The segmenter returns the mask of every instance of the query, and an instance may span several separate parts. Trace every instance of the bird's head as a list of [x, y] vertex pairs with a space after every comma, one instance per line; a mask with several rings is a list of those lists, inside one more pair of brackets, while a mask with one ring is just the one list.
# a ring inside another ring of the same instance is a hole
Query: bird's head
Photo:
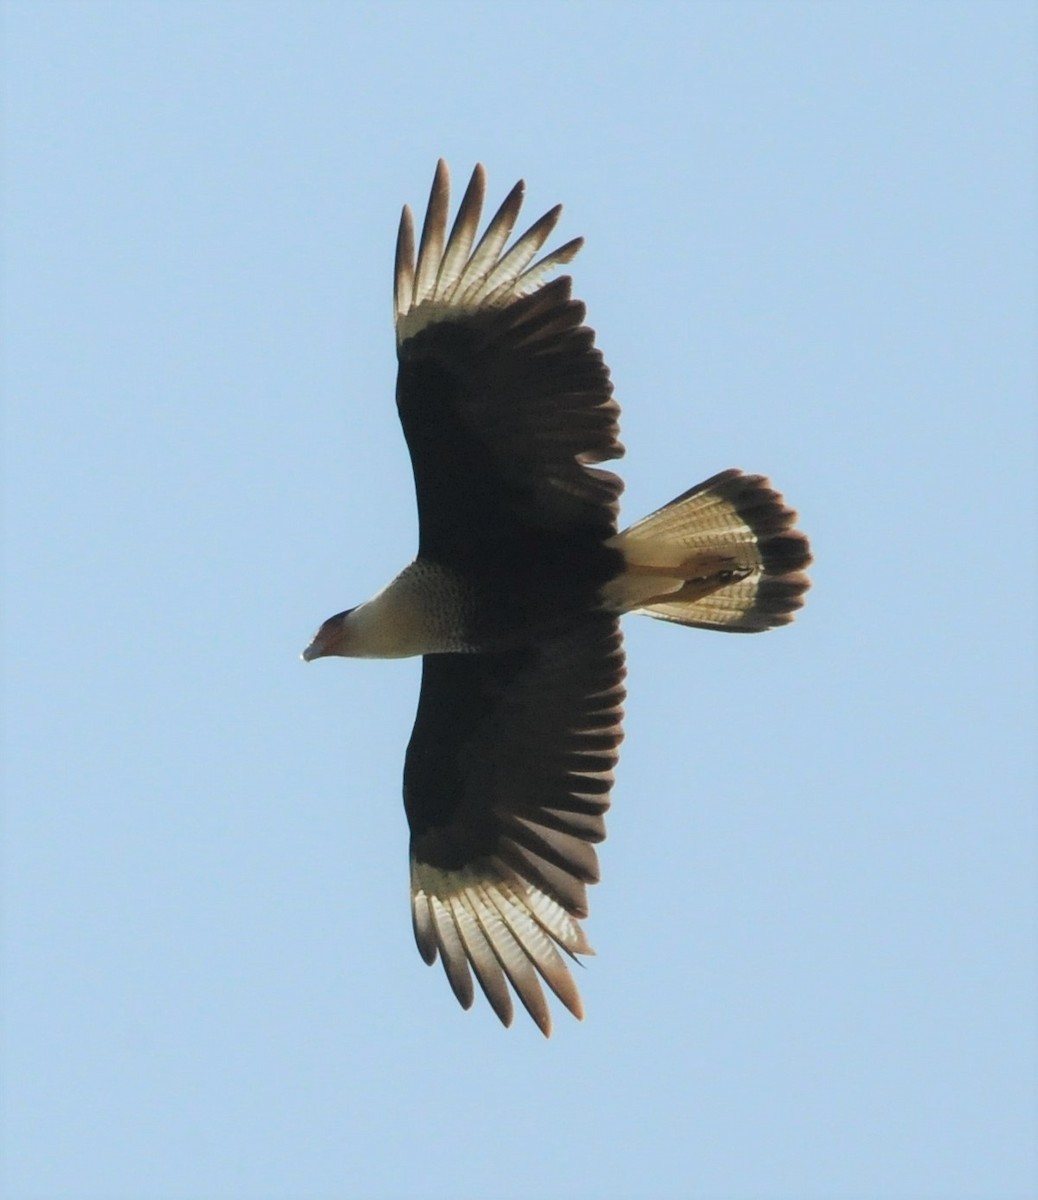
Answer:
[[302, 653], [303, 660], [307, 661], [326, 656], [336, 656], [351, 657], [357, 652], [350, 647], [353, 640], [349, 618], [356, 609], [349, 609], [335, 615], [324, 621], [309, 645]]

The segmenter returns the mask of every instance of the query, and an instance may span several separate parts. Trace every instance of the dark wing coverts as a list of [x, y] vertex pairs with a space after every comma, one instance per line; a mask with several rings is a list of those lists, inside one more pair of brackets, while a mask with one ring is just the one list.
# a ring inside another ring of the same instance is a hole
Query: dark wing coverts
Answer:
[[513, 187], [473, 251], [486, 184], [482, 167], [475, 169], [445, 246], [449, 186], [446, 166], [440, 161], [435, 178], [415, 269], [411, 213], [405, 208], [398, 236], [395, 299], [399, 363], [397, 403], [414, 470], [420, 521], [420, 556], [447, 559], [478, 535], [499, 538], [518, 526], [552, 530], [592, 530], [604, 537], [615, 531], [616, 501], [623, 487], [617, 475], [586, 466], [622, 456], [617, 423], [619, 412], [601, 353], [593, 347], [593, 331], [583, 326], [585, 306], [571, 298], [571, 279], [564, 276], [544, 285], [545, 274], [574, 256], [583, 242], [578, 238], [533, 263], [562, 211], [557, 205], [502, 254], [522, 203], [523, 185]]
[[[507, 980], [545, 1034], [551, 1019], [537, 975], [580, 1017], [580, 999], [558, 947], [571, 954], [591, 952], [577, 921], [587, 913], [585, 884], [598, 878], [594, 844], [604, 838], [604, 817], [621, 735], [623, 656], [617, 620], [587, 614], [495, 654], [426, 655], [419, 708], [405, 766], [405, 803], [411, 828], [412, 896], [416, 940], [426, 962], [441, 956], [455, 994], [466, 1008], [473, 1000], [470, 966], [502, 1022], [511, 1022], [512, 1006]], [[481, 166], [472, 176], [449, 237], [445, 232], [450, 188], [445, 165], [439, 163], [415, 264], [411, 213], [405, 208], [397, 248], [395, 303], [399, 368], [397, 402], [414, 469], [420, 522], [420, 558], [464, 570], [488, 547], [579, 544], [597, 545], [615, 531], [619, 478], [589, 465], [621, 456], [610, 378], [566, 276], [544, 284], [545, 275], [578, 252], [579, 239], [533, 262], [560, 215], [555, 207], [505, 251], [522, 202], [522, 184], [516, 185], [476, 244], [485, 184]]]
[[419, 710], [405, 765], [405, 803], [412, 831], [412, 898], [415, 933], [422, 956], [431, 964], [440, 953], [456, 997], [467, 1008], [473, 1000], [469, 963], [502, 1022], [509, 1024], [513, 1015], [506, 977], [544, 1033], [550, 1030], [549, 1011], [537, 978], [538, 971], [574, 1015], [582, 1016], [579, 995], [555, 943], [571, 954], [592, 952], [577, 921], [587, 914], [586, 885], [599, 879], [594, 845], [605, 837], [604, 818], [621, 736], [623, 657], [617, 620], [604, 617], [583, 621], [577, 629], [512, 652], [487, 655], [433, 655], [425, 657]]

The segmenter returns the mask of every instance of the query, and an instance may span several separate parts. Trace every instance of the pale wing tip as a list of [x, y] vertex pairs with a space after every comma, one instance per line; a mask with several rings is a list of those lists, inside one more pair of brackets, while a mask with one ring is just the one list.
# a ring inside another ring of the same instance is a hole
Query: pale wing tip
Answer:
[[449, 200], [450, 175], [445, 159], [438, 159], [416, 259], [413, 215], [406, 205], [398, 236], [395, 291], [396, 338], [398, 347], [428, 325], [469, 315], [480, 309], [502, 307], [538, 289], [551, 268], [570, 261], [584, 241], [576, 237], [531, 268], [530, 263], [543, 238], [536, 237], [539, 227], [546, 238], [561, 212], [561, 204], [551, 209], [506, 251], [505, 245], [522, 206], [526, 181], [519, 179], [505, 197], [474, 250], [471, 241], [479, 221], [486, 184], [486, 172], [482, 163], [476, 163], [458, 215], [464, 217], [444, 244], [444, 228]]
[[551, 257], [555, 263], [564, 264], [573, 260], [585, 244], [585, 238], [582, 236], [577, 236], [570, 240], [553, 252]]
[[394, 277], [394, 300], [395, 318], [397, 322], [410, 310], [413, 300], [415, 269], [415, 252], [413, 215], [409, 205], [405, 204], [402, 210], [397, 236]]
[[487, 174], [486, 169], [483, 163], [477, 162], [474, 167], [467, 188], [472, 189], [479, 195], [481, 203], [486, 190]]
[[416, 942], [424, 961], [431, 965], [440, 956], [453, 992], [464, 1009], [473, 1003], [472, 973], [503, 1026], [510, 1027], [514, 1013], [511, 991], [517, 996], [541, 1033], [548, 1038], [552, 1031], [551, 1013], [539, 981], [543, 980], [569, 1012], [578, 1020], [584, 1020], [584, 1006], [560, 950], [576, 962], [575, 953], [593, 953], [580, 927], [551, 900], [541, 896], [538, 889], [501, 877], [491, 864], [483, 863], [484, 869], [441, 870], [412, 860], [412, 914]]
[[427, 965], [434, 965], [438, 956], [438, 948], [430, 905], [424, 893], [415, 891], [412, 895], [412, 920], [415, 939], [420, 955]]

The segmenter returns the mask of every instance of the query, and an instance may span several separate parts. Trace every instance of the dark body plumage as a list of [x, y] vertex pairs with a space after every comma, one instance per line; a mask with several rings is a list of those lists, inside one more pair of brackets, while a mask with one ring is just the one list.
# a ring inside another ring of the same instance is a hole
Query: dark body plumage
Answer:
[[411, 832], [412, 907], [416, 939], [427, 962], [441, 956], [452, 988], [466, 1008], [473, 1002], [471, 968], [502, 1021], [512, 1021], [511, 987], [546, 1034], [551, 1018], [539, 981], [544, 980], [575, 1015], [582, 1015], [581, 1001], [560, 953], [591, 953], [578, 921], [587, 914], [586, 885], [598, 879], [597, 857], [621, 735], [624, 663], [618, 615], [634, 610], [693, 625], [747, 632], [787, 622], [802, 601], [809, 550], [791, 512], [763, 478], [732, 471], [716, 477], [619, 535], [616, 529], [621, 480], [594, 465], [623, 455], [609, 375], [566, 276], [544, 283], [545, 274], [577, 253], [578, 239], [530, 265], [559, 217], [554, 208], [505, 251], [523, 196], [517, 184], [475, 244], [485, 184], [477, 166], [447, 238], [448, 176], [439, 164], [416, 261], [409, 210], [405, 209], [397, 249], [395, 302], [399, 367], [396, 402], [414, 468], [420, 531], [417, 559], [378, 598], [326, 621], [305, 656], [423, 654], [421, 698], [404, 768], [404, 801]]
[[[623, 554], [604, 544], [616, 531], [616, 501], [622, 482], [609, 472], [590, 473], [576, 461], [576, 454], [592, 452], [601, 460], [623, 453], [616, 439], [616, 412], [607, 371], [587, 329], [581, 327], [584, 306], [569, 300], [569, 279], [561, 279], [503, 310], [477, 314], [461, 324], [436, 323], [401, 344], [397, 392], [398, 410], [413, 464], [419, 515], [419, 559], [440, 564], [464, 580], [475, 596], [465, 615], [474, 623], [466, 630], [473, 644], [483, 651], [529, 641], [543, 624], [596, 607], [600, 586], [623, 570]], [[576, 435], [573, 428], [576, 417], [584, 418]], [[535, 479], [529, 463], [539, 465]]]

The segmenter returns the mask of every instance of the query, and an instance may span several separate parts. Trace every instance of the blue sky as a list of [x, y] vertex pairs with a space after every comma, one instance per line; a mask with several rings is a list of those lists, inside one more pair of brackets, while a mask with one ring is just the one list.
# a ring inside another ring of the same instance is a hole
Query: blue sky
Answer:
[[[1035, 538], [1038, 19], [1033, 5], [1004, 3], [457, 4], [55, 3], [8, 3], [4, 55], [4, 439], [3, 1194], [12, 1199], [513, 1200], [1024, 1198], [1038, 1191]], [[562, 237], [587, 236], [573, 270], [623, 403], [628, 520], [729, 465], [768, 473], [798, 509], [818, 555], [808, 609], [791, 629], [743, 639], [630, 620], [628, 729], [588, 932], [599, 953], [579, 975], [587, 1021], [559, 1014], [549, 1043], [524, 1019], [505, 1032], [482, 1001], [465, 1014], [411, 942], [400, 772], [417, 696], [418, 662], [299, 662], [299, 653], [322, 618], [373, 593], [409, 559], [416, 542], [410, 469], [392, 403], [391, 260], [400, 204], [423, 205], [440, 154], [461, 182], [481, 159], [495, 199], [525, 176], [530, 219], [563, 200]]]

